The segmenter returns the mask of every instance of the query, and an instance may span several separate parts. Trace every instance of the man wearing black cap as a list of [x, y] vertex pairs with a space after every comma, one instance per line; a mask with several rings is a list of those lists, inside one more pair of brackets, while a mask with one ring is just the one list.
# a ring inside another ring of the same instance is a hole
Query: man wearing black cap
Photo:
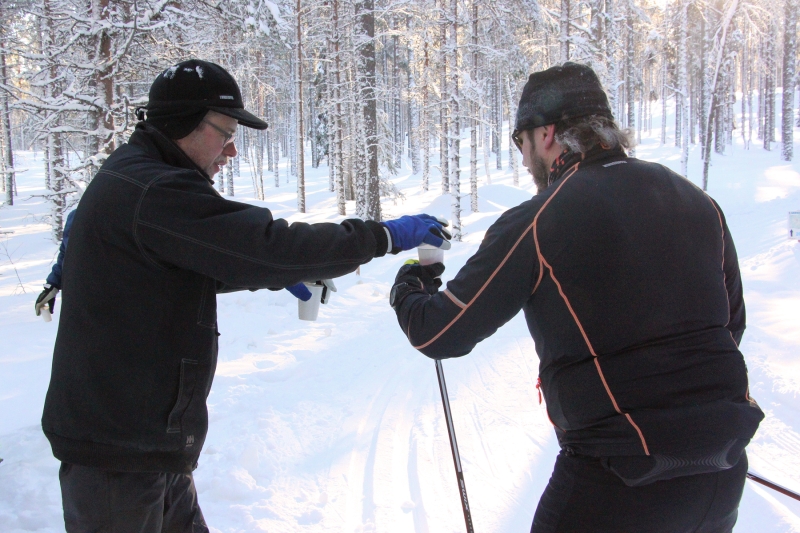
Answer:
[[244, 109], [237, 82], [221, 66], [193, 59], [179, 64], [161, 73], [151, 87], [146, 119], [138, 124], [129, 142], [110, 155], [82, 196], [72, 227], [62, 275], [63, 301], [42, 425], [56, 458], [62, 461], [60, 476], [66, 531], [165, 532], [208, 531], [198, 504], [192, 477], [208, 428], [207, 400], [217, 360], [216, 293], [236, 290], [291, 287], [303, 282], [338, 277], [377, 257], [415, 247], [423, 242], [447, 248], [447, 235], [440, 222], [428, 215], [408, 216], [382, 223], [352, 219], [336, 224], [291, 224], [273, 217], [268, 209], [226, 200], [214, 190], [212, 178], [237, 152], [233, 140], [238, 124], [262, 130], [268, 125]]
[[437, 289], [444, 265], [406, 265], [399, 271], [390, 301], [410, 342], [427, 356], [438, 359], [463, 356], [523, 309], [540, 360], [539, 383], [561, 450], [533, 520], [532, 533], [592, 532], [729, 533], [735, 522], [748, 464], [744, 450], [764, 415], [748, 394], [747, 369], [738, 347], [746, 322], [736, 251], [720, 207], [698, 187], [663, 166], [627, 157], [628, 136], [617, 127], [596, 73], [587, 67], [569, 62], [531, 75], [521, 97], [513, 136], [540, 194], [503, 214], [488, 231], [479, 249], [441, 293]]

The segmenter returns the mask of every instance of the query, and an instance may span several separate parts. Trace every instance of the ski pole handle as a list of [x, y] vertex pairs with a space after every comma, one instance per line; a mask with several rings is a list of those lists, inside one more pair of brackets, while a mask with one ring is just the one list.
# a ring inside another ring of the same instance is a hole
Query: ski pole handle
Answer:
[[437, 374], [445, 415], [454, 463], [459, 490], [459, 494], [465, 521], [467, 533], [474, 533], [470, 510], [457, 443], [450, 407], [448, 395], [441, 360], [435, 360]]

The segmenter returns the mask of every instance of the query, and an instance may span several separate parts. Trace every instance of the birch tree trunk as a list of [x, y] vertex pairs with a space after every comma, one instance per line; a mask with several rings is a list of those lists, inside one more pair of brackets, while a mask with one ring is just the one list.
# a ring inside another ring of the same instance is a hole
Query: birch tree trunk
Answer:
[[[400, 87], [400, 79], [398, 55], [399, 39], [396, 33], [392, 37], [392, 55], [391, 98], [393, 141], [393, 152], [394, 164], [396, 169], [402, 169], [403, 144]], [[393, 28], [396, 26], [393, 18], [392, 24]]]
[[720, 154], [724, 154], [725, 129], [727, 105], [726, 99], [727, 93], [727, 61], [723, 61], [717, 85], [717, 101], [716, 119], [714, 123], [714, 152]]
[[54, 242], [60, 242], [63, 237], [63, 216], [65, 208], [65, 198], [63, 192], [66, 186], [67, 182], [65, 174], [65, 168], [63, 138], [62, 134], [51, 134], [48, 138], [51, 157], [51, 166], [53, 170], [53, 178], [51, 182], [51, 194], [50, 198], [51, 210], [51, 235]]
[[797, 9], [796, 0], [785, 0], [784, 13], [784, 36], [783, 67], [782, 124], [782, 160], [791, 161], [793, 157], [793, 109], [794, 87], [797, 53], [796, 37], [797, 27]]
[[272, 135], [273, 137], [272, 147], [273, 153], [272, 152], [273, 169], [274, 185], [276, 189], [280, 187], [280, 173], [279, 169], [280, 155], [280, 140], [278, 137], [278, 131], [279, 117], [278, 106], [277, 101], [272, 108], [272, 118], [271, 122], [274, 126]]
[[449, 103], [448, 82], [447, 78], [448, 70], [448, 60], [449, 52], [447, 48], [447, 19], [446, 15], [447, 9], [447, 0], [441, 0], [440, 37], [441, 48], [440, 59], [440, 97], [441, 101], [440, 116], [440, 163], [442, 175], [442, 194], [448, 193], [450, 189], [449, 178], [450, 178], [449, 161], [449, 152], [450, 144], [448, 140], [450, 124], [449, 111]]
[[[741, 70], [742, 99], [741, 104], [741, 109], [742, 123], [741, 132], [743, 140], [743, 145], [745, 149], [749, 149], [751, 138], [752, 116], [752, 104], [751, 106], [752, 95], [751, 78], [749, 70], [750, 64], [750, 51], [749, 36], [745, 36], [745, 40], [742, 51]], [[745, 129], [745, 120], [747, 125]]]
[[[227, 182], [227, 195], [233, 198], [234, 194], [234, 177], [233, 162], [235, 158], [231, 158], [226, 166]], [[263, 194], [263, 177], [262, 179], [262, 196]]]
[[[636, 129], [635, 110], [635, 84], [636, 76], [634, 70], [635, 44], [634, 39], [634, 0], [626, 0], [626, 43], [625, 60], [626, 74], [625, 78], [626, 84], [626, 100], [627, 108], [626, 127], [632, 130]], [[635, 157], [635, 147], [629, 150], [631, 157]]]
[[[472, 104], [472, 113], [470, 139], [470, 182], [471, 212], [474, 213], [478, 212], [478, 189], [477, 166], [478, 134], [477, 130], [479, 120], [480, 102], [476, 100]], [[472, 1], [472, 33], [471, 37], [472, 43], [472, 64], [471, 79], [473, 90], [477, 90], [478, 82], [478, 4], [476, 0]]]
[[[661, 95], [661, 129], [660, 142], [662, 146], [666, 144], [666, 132], [667, 110], [667, 62], [663, 60], [662, 65]], [[663, 51], [666, 53], [666, 44]]]
[[500, 70], [497, 67], [494, 72], [492, 88], [493, 92], [492, 122], [493, 132], [492, 144], [496, 158], [496, 170], [502, 170], [502, 151], [501, 146], [502, 124], [502, 111], [503, 105], [502, 100], [502, 87]]
[[458, 34], [458, 0], [451, 0], [451, 8], [452, 26], [449, 38], [448, 48], [453, 60], [453, 65], [451, 70], [452, 80], [451, 110], [452, 108], [450, 143], [450, 166], [451, 178], [449, 183], [452, 200], [452, 239], [460, 243], [462, 237], [461, 228], [460, 166], [460, 120], [458, 44], [457, 38]]
[[289, 175], [298, 176], [297, 156], [298, 152], [298, 142], [297, 135], [299, 128], [298, 128], [297, 105], [299, 100], [297, 92], [297, 67], [296, 63], [297, 51], [291, 54], [290, 66], [291, 70], [290, 79], [290, 84], [287, 93], [292, 95], [290, 103], [287, 105], [288, 109], [287, 113], [289, 117], [285, 127], [285, 136], [287, 140], [288, 148], [285, 152], [289, 160], [290, 171], [287, 175], [287, 184], [289, 181]]
[[563, 63], [569, 61], [570, 49], [570, 0], [560, 0], [560, 6], [559, 29], [559, 50], [560, 62]]
[[491, 108], [481, 103], [482, 117], [483, 121], [482, 125], [483, 137], [483, 143], [484, 169], [487, 185], [491, 184], [490, 162], [492, 130], [491, 125]]
[[[408, 133], [410, 158], [412, 166], [412, 174], [415, 175], [420, 171], [420, 151], [419, 140], [421, 135], [420, 128], [420, 111], [416, 99], [416, 80], [412, 66], [414, 65], [414, 50], [410, 45], [407, 49], [407, 95], [408, 114], [409, 128]], [[408, 17], [407, 29], [409, 33], [414, 29]]]
[[[51, 125], [48, 129], [47, 140], [50, 176], [49, 185], [50, 193], [51, 229], [51, 236], [54, 242], [60, 242], [63, 237], [64, 212], [66, 203], [63, 190], [67, 188], [67, 167], [64, 156], [64, 134], [58, 131], [61, 124], [61, 115], [56, 113], [51, 120]], [[42, 33], [42, 53], [47, 57], [46, 62], [49, 78], [45, 90], [48, 97], [60, 93], [62, 85], [59, 79], [59, 71], [53, 53], [54, 44], [57, 39], [52, 20], [52, 0], [44, 0], [43, 4]]]
[[513, 182], [513, 186], [519, 186], [519, 172], [518, 163], [516, 155], [516, 147], [511, 137], [513, 130], [511, 123], [512, 118], [517, 114], [515, 110], [516, 106], [512, 101], [511, 84], [510, 76], [506, 76], [504, 85], [509, 118], [509, 136], [508, 140], [509, 152], [509, 165], [512, 170]]
[[615, 116], [619, 117], [619, 72], [616, 57], [616, 52], [619, 46], [617, 17], [615, 0], [606, 0], [606, 57], [608, 77], [608, 83], [607, 90], [610, 106]]
[[713, 70], [710, 79], [710, 88], [709, 93], [711, 97], [708, 116], [703, 118], [706, 122], [705, 129], [706, 133], [703, 166], [703, 172], [702, 189], [706, 192], [708, 181], [708, 174], [710, 163], [710, 147], [712, 126], [717, 118], [717, 87], [721, 65], [727, 48], [727, 41], [728, 33], [731, 23], [739, 8], [739, 0], [729, 0], [725, 8], [719, 28], [718, 37], [714, 45], [715, 54]]
[[432, 122], [428, 108], [428, 101], [429, 69], [430, 63], [428, 41], [427, 38], [423, 44], [423, 69], [422, 78], [423, 82], [422, 93], [421, 126], [422, 134], [421, 138], [422, 148], [422, 191], [429, 191], [430, 159], [430, 154], [431, 132], [430, 123]]
[[[2, 154], [4, 166], [4, 171], [3, 180], [5, 191], [5, 201], [6, 205], [13, 205], [15, 189], [15, 180], [11, 118], [8, 92], [4, 90], [0, 90], [0, 107], [2, 126], [3, 148], [4, 153]], [[0, 46], [0, 82], [3, 86], [7, 86], [9, 81], [8, 77], [7, 62], [5, 49], [6, 37], [6, 33], [5, 24], [1, 24], [0, 33], [2, 46]], [[0, 15], [4, 15], [4, 10], [0, 6]], [[1, 20], [5, 21], [5, 17], [3, 16]]]
[[296, 94], [297, 108], [297, 178], [297, 198], [298, 212], [302, 213], [306, 213], [306, 206], [304, 172], [304, 118], [303, 113], [304, 97], [303, 93], [302, 44], [301, 13], [301, 0], [297, 0], [296, 5], [296, 13], [297, 17], [296, 30], [297, 45], [296, 50], [296, 76], [297, 90]]
[[680, 5], [679, 20], [678, 63], [678, 86], [680, 107], [681, 127], [681, 173], [684, 177], [688, 177], [688, 148], [689, 144], [688, 125], [689, 120], [688, 105], [688, 51], [687, 47], [688, 33], [688, 14], [689, 4], [688, 0], [682, 0]]
[[708, 8], [706, 7], [700, 14], [699, 20], [701, 41], [700, 52], [700, 67], [699, 80], [700, 86], [699, 93], [699, 113], [700, 117], [699, 132], [701, 147], [701, 158], [705, 160], [706, 138], [709, 133], [707, 130], [708, 125], [709, 109], [711, 98], [709, 91], [708, 66], [709, 55], [711, 48], [711, 34], [709, 25], [706, 21]]
[[332, 156], [329, 161], [334, 169], [335, 186], [337, 202], [337, 211], [339, 215], [346, 216], [346, 195], [344, 175], [343, 146], [343, 116], [341, 96], [341, 78], [342, 68], [340, 50], [341, 37], [339, 27], [339, 0], [332, 0], [332, 36], [333, 57], [332, 86], [329, 91], [334, 103], [334, 115], [331, 127], [334, 133], [334, 140], [330, 148]]
[[[765, 67], [764, 100], [764, 125], [763, 146], [765, 150], [771, 150], [771, 145], [774, 140], [775, 120], [775, 91], [776, 87], [775, 72], [775, 48], [774, 41], [770, 36], [764, 40], [764, 63]], [[774, 35], [775, 25], [774, 20], [770, 25], [770, 29], [773, 30], [769, 35]]]

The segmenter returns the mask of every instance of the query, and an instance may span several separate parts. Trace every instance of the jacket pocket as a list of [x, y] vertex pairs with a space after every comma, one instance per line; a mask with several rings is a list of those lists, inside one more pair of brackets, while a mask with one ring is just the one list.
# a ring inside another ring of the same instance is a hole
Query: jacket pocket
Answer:
[[203, 287], [201, 300], [197, 320], [198, 325], [209, 328], [216, 328], [217, 317], [216, 310], [216, 282], [211, 278], [206, 277], [203, 282]]
[[178, 396], [176, 403], [168, 417], [167, 433], [178, 433], [182, 431], [182, 422], [183, 416], [191, 402], [198, 380], [198, 361], [185, 358], [181, 360], [181, 368], [179, 389]]

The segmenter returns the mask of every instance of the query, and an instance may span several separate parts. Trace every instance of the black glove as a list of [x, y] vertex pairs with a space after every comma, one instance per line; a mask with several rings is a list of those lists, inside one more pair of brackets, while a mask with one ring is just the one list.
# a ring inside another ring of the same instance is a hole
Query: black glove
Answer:
[[445, 266], [441, 263], [435, 263], [423, 266], [416, 260], [412, 260], [407, 261], [399, 270], [390, 294], [390, 305], [395, 309], [401, 305], [403, 300], [411, 293], [424, 293], [430, 295], [434, 295], [442, 284], [440, 276], [445, 271]]
[[35, 312], [36, 316], [40, 316], [41, 312], [45, 305], [49, 306], [49, 313], [53, 313], [56, 297], [59, 291], [58, 287], [53, 286], [49, 284], [45, 284], [44, 289], [37, 298], [35, 305]]

